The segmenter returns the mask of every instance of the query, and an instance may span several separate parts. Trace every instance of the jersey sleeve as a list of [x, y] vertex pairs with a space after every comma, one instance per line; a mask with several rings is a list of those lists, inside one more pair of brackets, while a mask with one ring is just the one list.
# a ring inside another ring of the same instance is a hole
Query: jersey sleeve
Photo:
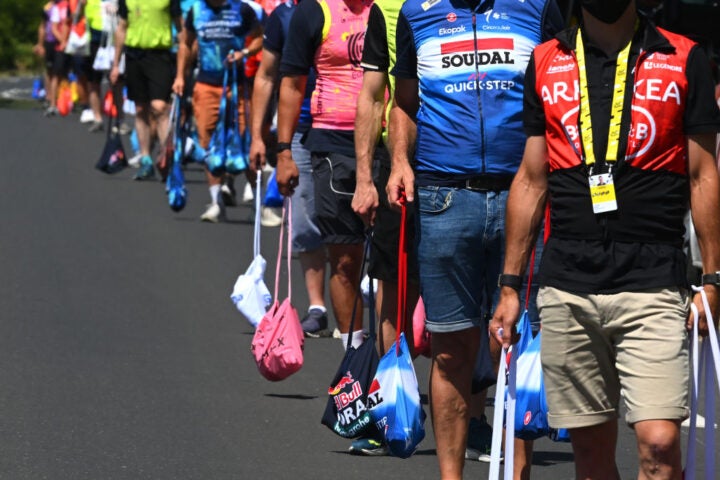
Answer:
[[402, 9], [398, 18], [396, 34], [396, 63], [391, 73], [396, 77], [410, 79], [417, 79], [417, 54], [414, 39], [410, 25]]
[[283, 49], [280, 70], [281, 75], [307, 75], [314, 63], [315, 54], [321, 43], [324, 15], [321, 7], [316, 0], [307, 0], [298, 4], [290, 22], [288, 37]]
[[537, 94], [534, 53], [533, 52], [530, 59], [527, 67], [524, 81], [523, 102], [523, 120], [524, 130], [527, 136], [545, 136], [546, 122], [545, 114], [542, 102]]
[[282, 54], [283, 47], [285, 43], [285, 37], [279, 13], [280, 12], [279, 8], [286, 8], [281, 6], [275, 9], [268, 19], [264, 29], [263, 48], [279, 55]]
[[694, 46], [689, 55], [686, 69], [688, 82], [688, 93], [684, 121], [684, 133], [691, 134], [714, 133], [720, 131], [720, 110], [714, 94], [714, 86], [708, 57], [700, 46]]
[[385, 19], [381, 9], [373, 3], [369, 15], [362, 56], [361, 65], [365, 70], [387, 72], [389, 68], [389, 60], [387, 30]]

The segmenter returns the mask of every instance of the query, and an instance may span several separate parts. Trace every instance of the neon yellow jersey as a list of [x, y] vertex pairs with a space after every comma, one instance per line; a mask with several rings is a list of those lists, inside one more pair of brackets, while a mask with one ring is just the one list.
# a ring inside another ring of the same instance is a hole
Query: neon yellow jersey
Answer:
[[91, 29], [101, 31], [103, 27], [102, 0], [87, 0], [85, 7], [84, 13], [86, 20], [88, 24]]
[[170, 11], [170, 0], [126, 0], [128, 12], [128, 25], [125, 46], [144, 49], [170, 49], [172, 45], [172, 36], [171, 27], [172, 21]]
[[[389, 66], [388, 71], [391, 72], [396, 62], [396, 32], [398, 19], [400, 10], [405, 0], [375, 0], [374, 4], [381, 10], [385, 23], [385, 28], [387, 41]], [[388, 75], [388, 101], [385, 110], [385, 125], [389, 125], [389, 114], [392, 104], [393, 93], [395, 88], [395, 75]], [[383, 141], [387, 144], [387, 128], [384, 128], [382, 132]]]

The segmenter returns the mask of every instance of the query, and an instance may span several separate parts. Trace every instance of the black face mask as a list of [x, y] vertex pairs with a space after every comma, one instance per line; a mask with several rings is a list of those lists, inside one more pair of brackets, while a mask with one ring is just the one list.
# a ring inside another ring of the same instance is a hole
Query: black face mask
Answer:
[[611, 24], [616, 22], [620, 18], [627, 8], [630, 3], [630, 0], [581, 0], [581, 5], [585, 10], [603, 23]]

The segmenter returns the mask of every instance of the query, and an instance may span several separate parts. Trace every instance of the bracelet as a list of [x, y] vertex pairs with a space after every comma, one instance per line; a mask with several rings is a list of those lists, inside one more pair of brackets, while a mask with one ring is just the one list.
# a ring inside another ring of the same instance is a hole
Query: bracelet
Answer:
[[241, 51], [244, 57], [247, 57], [249, 54], [250, 53], [248, 48], [243, 48]]
[[287, 142], [278, 142], [277, 145], [276, 152], [279, 153], [285, 150], [291, 150], [292, 146], [291, 143]]
[[508, 274], [500, 274], [498, 278], [498, 287], [506, 286], [514, 289], [519, 292], [522, 287], [522, 277], [518, 275]]

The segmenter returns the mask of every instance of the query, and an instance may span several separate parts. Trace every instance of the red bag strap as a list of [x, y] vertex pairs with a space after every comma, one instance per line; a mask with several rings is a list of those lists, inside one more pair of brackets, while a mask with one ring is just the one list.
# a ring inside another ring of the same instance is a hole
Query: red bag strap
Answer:
[[396, 354], [400, 356], [400, 334], [405, 330], [407, 303], [407, 273], [408, 268], [407, 261], [407, 244], [406, 231], [407, 203], [405, 193], [402, 191], [400, 200], [401, 206], [401, 214], [399, 240], [398, 259], [398, 306], [396, 328]]
[[292, 230], [292, 206], [291, 197], [285, 197], [282, 212], [282, 220], [280, 228], [278, 251], [276, 266], [276, 271], [274, 295], [274, 298], [277, 302], [278, 296], [278, 291], [280, 276], [280, 268], [282, 256], [285, 225], [285, 221], [287, 217], [288, 228], [287, 239], [287, 269], [288, 291], [288, 299], [291, 299], [292, 294], [291, 285], [291, 268], [292, 246], [291, 236]]

